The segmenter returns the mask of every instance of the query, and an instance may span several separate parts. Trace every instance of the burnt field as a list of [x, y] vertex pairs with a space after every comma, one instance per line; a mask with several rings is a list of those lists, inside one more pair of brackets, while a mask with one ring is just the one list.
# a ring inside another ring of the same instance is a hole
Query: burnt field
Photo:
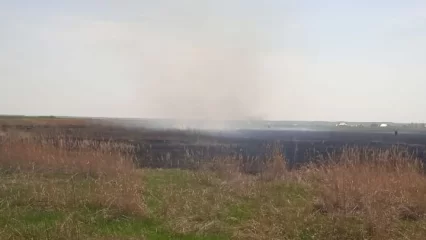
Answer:
[[150, 129], [134, 126], [123, 127], [117, 124], [112, 124], [105, 121], [69, 121], [15, 122], [11, 121], [1, 124], [1, 132], [18, 132], [23, 135], [35, 134], [54, 139], [59, 137], [76, 140], [91, 140], [100, 144], [104, 142], [115, 142], [133, 145], [138, 166], [142, 167], [165, 168], [197, 168], [204, 162], [220, 158], [229, 158], [238, 159], [246, 172], [256, 172], [260, 170], [271, 154], [273, 149], [278, 150], [284, 154], [291, 168], [310, 161], [317, 161], [326, 158], [329, 154], [338, 153], [346, 147], [366, 147], [372, 149], [388, 149], [394, 147], [405, 149], [411, 154], [425, 161], [426, 157], [426, 134], [419, 132], [401, 132], [395, 137], [393, 130], [385, 131], [367, 131], [327, 130], [317, 131], [285, 130], [273, 129], [210, 131], [188, 130]]

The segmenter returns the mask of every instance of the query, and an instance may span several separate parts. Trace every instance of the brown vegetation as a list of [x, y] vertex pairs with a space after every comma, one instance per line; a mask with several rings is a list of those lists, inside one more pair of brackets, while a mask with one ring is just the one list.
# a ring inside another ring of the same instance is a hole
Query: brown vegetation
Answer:
[[34, 117], [16, 116], [6, 117], [2, 116], [4, 117], [0, 117], [0, 125], [7, 126], [37, 126], [44, 125], [52, 127], [57, 126], [83, 126], [88, 125], [91, 121], [90, 119], [86, 119], [82, 118], [81, 119], [75, 118], [62, 118], [50, 116], [42, 117]]
[[418, 221], [426, 219], [426, 179], [424, 172], [423, 164], [416, 159], [412, 158], [410, 154], [402, 149], [394, 148], [386, 150], [358, 149], [346, 149], [339, 155], [332, 156], [322, 164], [306, 168], [302, 173], [304, 177], [315, 189], [318, 197], [315, 203], [315, 208], [319, 211], [326, 214], [350, 216], [359, 218], [370, 227], [371, 234], [378, 239], [385, 239], [399, 233], [398, 225], [403, 221]]
[[[300, 169], [289, 170], [283, 155], [274, 149], [262, 173], [258, 175], [243, 174], [238, 163], [239, 159], [225, 158], [216, 159], [196, 171], [134, 169], [133, 150], [131, 146], [111, 142], [100, 144], [89, 141], [74, 141], [59, 136], [55, 139], [45, 139], [39, 136], [3, 134], [0, 138], [0, 198], [0, 212], [14, 217], [12, 212], [24, 208], [39, 211], [54, 211], [65, 212], [66, 216], [45, 230], [50, 237], [28, 226], [16, 232], [11, 222], [3, 226], [0, 218], [0, 237], [12, 239], [24, 239], [33, 236], [49, 239], [73, 239], [77, 236], [95, 236], [99, 239], [107, 239], [106, 235], [95, 235], [96, 229], [88, 230], [86, 225], [92, 224], [95, 228], [100, 228], [93, 219], [114, 219], [118, 216], [135, 217], [131, 221], [141, 218], [149, 218], [161, 222], [161, 229], [173, 232], [157, 239], [167, 239], [171, 236], [179, 236], [183, 239], [202, 239], [209, 234], [223, 238], [244, 239], [422, 239], [426, 231], [426, 178], [422, 164], [403, 149], [376, 150], [363, 148], [349, 148]], [[80, 216], [84, 209], [92, 209], [89, 215]]]
[[132, 147], [120, 144], [108, 143], [97, 145], [97, 149], [93, 148], [91, 141], [74, 141], [58, 137], [57, 139], [43, 139], [42, 137], [6, 135], [0, 138], [0, 173], [4, 178], [2, 184], [5, 192], [19, 189], [19, 193], [14, 195], [14, 204], [22, 204], [47, 206], [59, 209], [67, 207], [86, 207], [97, 206], [114, 209], [133, 214], [143, 214], [145, 210], [142, 193], [143, 186], [139, 176], [133, 164]]

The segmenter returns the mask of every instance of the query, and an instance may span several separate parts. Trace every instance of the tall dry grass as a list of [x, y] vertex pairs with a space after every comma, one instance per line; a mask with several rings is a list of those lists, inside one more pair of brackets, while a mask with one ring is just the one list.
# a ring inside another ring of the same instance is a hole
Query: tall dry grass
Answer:
[[226, 181], [222, 188], [239, 196], [249, 196], [254, 199], [260, 198], [264, 199], [259, 209], [272, 208], [274, 212], [268, 212], [266, 217], [256, 219], [251, 225], [251, 231], [261, 234], [255, 237], [267, 239], [275, 231], [286, 229], [288, 224], [274, 222], [274, 228], [268, 228], [266, 223], [275, 217], [281, 219], [286, 219], [285, 212], [277, 212], [281, 203], [272, 201], [274, 194], [289, 194], [287, 193], [274, 193], [266, 189], [281, 185], [296, 184], [306, 187], [313, 195], [312, 205], [306, 207], [311, 210], [309, 214], [305, 211], [296, 221], [309, 221], [306, 219], [322, 219], [315, 216], [322, 215], [331, 221], [323, 221], [324, 226], [318, 227], [324, 231], [330, 232], [321, 233], [336, 240], [336, 232], [340, 228], [344, 228], [348, 231], [362, 231], [358, 229], [352, 230], [343, 223], [337, 222], [330, 226], [332, 220], [343, 219], [356, 219], [366, 226], [359, 235], [371, 239], [388, 239], [411, 238], [404, 235], [404, 224], [426, 222], [426, 178], [424, 164], [405, 148], [396, 147], [383, 150], [371, 148], [362, 148], [353, 147], [345, 148], [339, 153], [333, 153], [299, 169], [289, 169], [286, 158], [277, 148], [273, 148], [269, 158], [265, 160], [265, 166], [260, 174], [248, 179], [241, 171], [238, 159], [219, 159], [209, 165], [209, 169], [217, 173], [220, 178]]
[[45, 207], [63, 208], [84, 207], [93, 207], [103, 209], [110, 209], [135, 214], [143, 214], [145, 210], [142, 192], [143, 188], [142, 182], [135, 168], [133, 150], [131, 146], [109, 142], [99, 144], [88, 140], [80, 141], [58, 137], [54, 139], [48, 139], [41, 136], [20, 136], [7, 134], [0, 137], [0, 174], [3, 184], [2, 192], [10, 201], [10, 205], [35, 204]]
[[75, 140], [60, 136], [53, 138], [47, 138], [40, 135], [32, 135], [24, 134], [14, 135], [8, 134], [0, 137], [0, 167], [2, 170], [21, 171], [33, 171], [71, 173], [104, 174], [115, 174], [134, 170], [133, 157], [134, 151], [133, 147], [125, 144], [110, 142], [96, 142], [88, 140]]
[[359, 217], [371, 227], [371, 234], [377, 239], [383, 239], [393, 235], [398, 229], [396, 225], [402, 221], [417, 221], [426, 219], [426, 179], [422, 162], [415, 158], [407, 150], [396, 147], [388, 150], [379, 150], [364, 148], [345, 148], [341, 154], [333, 154], [319, 164], [309, 166], [300, 172], [305, 180], [314, 186], [318, 195], [314, 207], [320, 212], [331, 215], [339, 215]]
[[[197, 171], [181, 173], [156, 171], [157, 177], [151, 184], [151, 189], [147, 190], [141, 181], [141, 171], [136, 171], [134, 164], [134, 150], [131, 146], [110, 142], [76, 141], [59, 136], [55, 138], [17, 134], [1, 134], [0, 139], [0, 196], [3, 200], [0, 204], [0, 208], [12, 208], [16, 206], [34, 206], [59, 209], [73, 213], [72, 209], [81, 207], [103, 211], [140, 215], [146, 215], [148, 210], [155, 212], [154, 217], [163, 221], [177, 233], [233, 231], [237, 239], [280, 239], [281, 235], [296, 236], [308, 228], [314, 229], [319, 239], [340, 239], [335, 237], [343, 227], [345, 236], [365, 236], [370, 239], [396, 239], [404, 237], [400, 224], [426, 221], [426, 178], [423, 164], [404, 149], [398, 148], [383, 150], [364, 148], [348, 148], [299, 169], [289, 169], [284, 155], [276, 148], [271, 148], [271, 155], [265, 160], [263, 171], [256, 176], [244, 174], [240, 158], [217, 158], [205, 164]], [[366, 225], [369, 229], [358, 229], [340, 225], [339, 219], [356, 218]], [[144, 194], [156, 201], [158, 210], [146, 209]], [[62, 232], [74, 233], [80, 231], [72, 220]], [[160, 183], [169, 178], [173, 179], [167, 184]], [[363, 230], [367, 234], [352, 233]]]

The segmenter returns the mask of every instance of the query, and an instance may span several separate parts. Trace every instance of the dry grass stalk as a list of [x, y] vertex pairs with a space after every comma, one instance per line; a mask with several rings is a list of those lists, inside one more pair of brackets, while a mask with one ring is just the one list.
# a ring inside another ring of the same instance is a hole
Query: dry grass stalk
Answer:
[[12, 189], [17, 187], [23, 191], [17, 195], [16, 201], [26, 204], [34, 203], [46, 207], [62, 208], [66, 207], [89, 206], [104, 209], [110, 209], [133, 214], [144, 214], [145, 208], [142, 192], [143, 186], [140, 177], [133, 164], [133, 153], [128, 146], [110, 143], [94, 143], [90, 141], [77, 141], [59, 138], [55, 139], [35, 138], [15, 138], [9, 136], [1, 138], [0, 151], [0, 164], [1, 174], [8, 173], [4, 179], [10, 179], [10, 183], [5, 183], [6, 188]]
[[265, 166], [260, 176], [262, 180], [268, 181], [279, 180], [283, 180], [289, 177], [290, 175], [290, 171], [288, 167], [288, 162], [278, 145], [272, 145], [271, 148], [271, 152], [270, 156], [266, 159]]
[[389, 227], [394, 223], [402, 219], [417, 220], [426, 217], [426, 178], [423, 172], [422, 164], [405, 151], [399, 149], [379, 150], [350, 148], [345, 150], [340, 154], [333, 155], [323, 164], [309, 167], [303, 171], [309, 181], [314, 183], [319, 195], [315, 206], [320, 212], [350, 216], [360, 216], [370, 222], [377, 236], [386, 237], [393, 228]]
[[12, 136], [8, 135], [0, 139], [0, 167], [4, 170], [36, 171], [50, 172], [48, 171], [67, 173], [107, 174], [113, 174], [130, 171], [134, 169], [132, 148], [128, 146], [110, 143], [97, 143], [87, 140], [79, 141], [58, 137], [55, 139], [48, 139], [41, 136], [21, 137]]

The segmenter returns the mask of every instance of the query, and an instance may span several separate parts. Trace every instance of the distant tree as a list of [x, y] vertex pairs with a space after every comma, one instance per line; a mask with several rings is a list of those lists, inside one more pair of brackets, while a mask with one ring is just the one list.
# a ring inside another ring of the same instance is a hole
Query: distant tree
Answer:
[[379, 127], [379, 124], [375, 123], [373, 123], [369, 126], [374, 128]]

